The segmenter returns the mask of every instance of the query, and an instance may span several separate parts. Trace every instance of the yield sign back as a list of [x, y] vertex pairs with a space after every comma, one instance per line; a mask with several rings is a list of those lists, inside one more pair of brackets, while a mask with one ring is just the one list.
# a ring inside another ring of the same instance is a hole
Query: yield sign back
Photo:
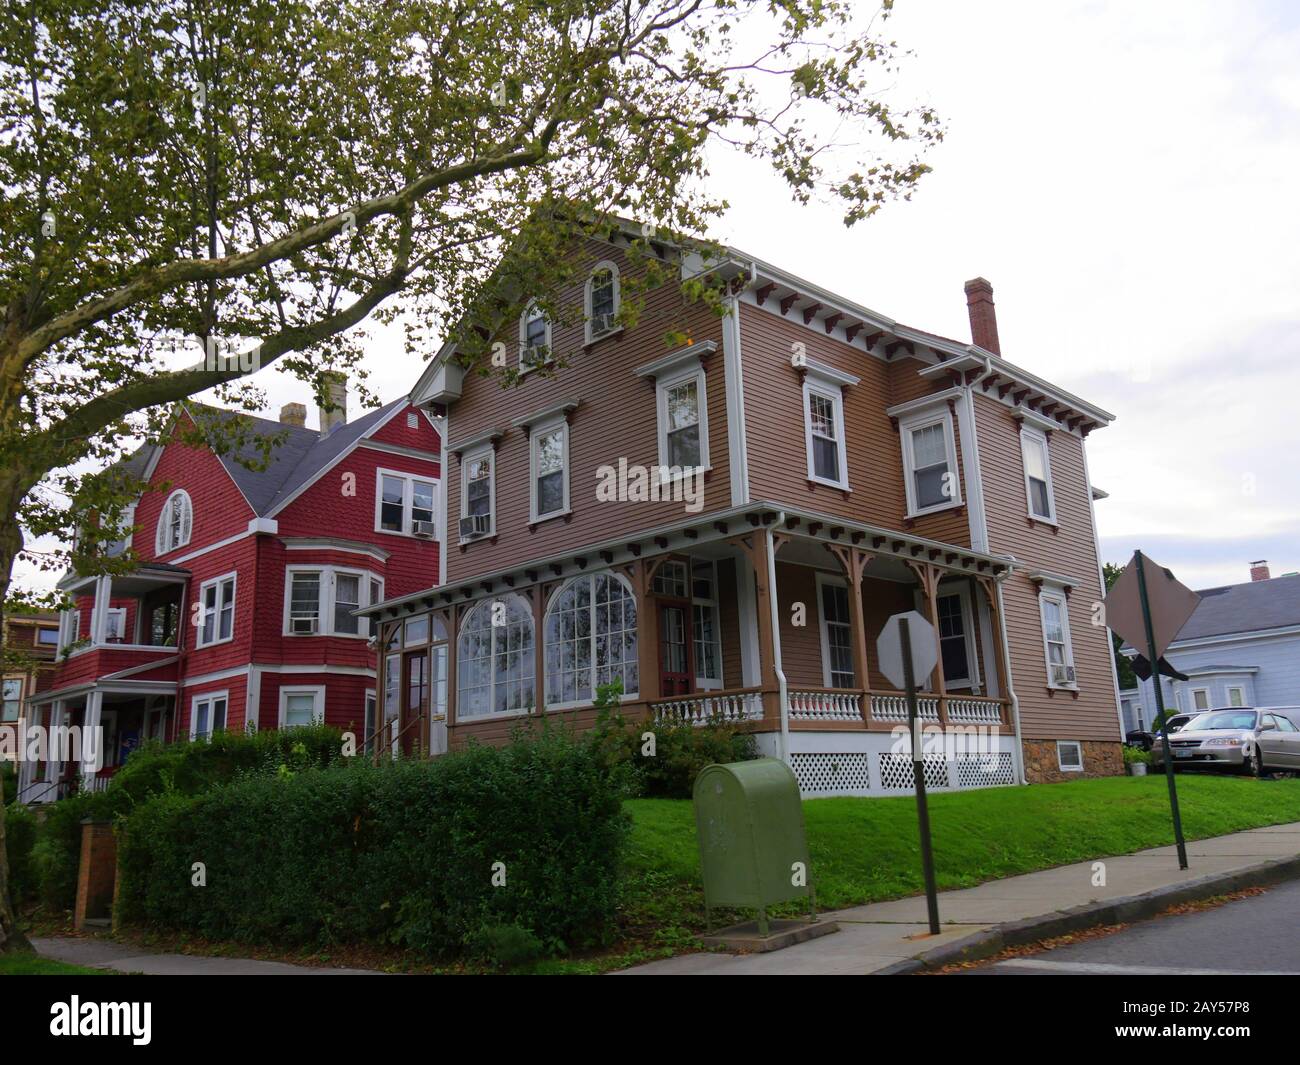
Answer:
[[1144, 655], [1149, 653], [1141, 605], [1137, 565], [1140, 559], [1144, 573], [1155, 641], [1154, 655], [1161, 656], [1193, 613], [1200, 601], [1199, 596], [1176, 580], [1171, 572], [1137, 551], [1104, 601], [1107, 626]]

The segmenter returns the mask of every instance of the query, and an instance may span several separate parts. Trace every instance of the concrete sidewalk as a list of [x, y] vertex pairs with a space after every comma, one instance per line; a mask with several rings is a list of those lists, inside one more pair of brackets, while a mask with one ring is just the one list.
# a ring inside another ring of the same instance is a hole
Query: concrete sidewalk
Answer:
[[709, 953], [684, 955], [628, 969], [621, 974], [849, 975], [877, 972], [936, 947], [950, 945], [1001, 924], [1052, 914], [1090, 903], [1125, 898], [1193, 881], [1214, 874], [1228, 874], [1267, 862], [1300, 856], [1300, 822], [1258, 829], [1187, 843], [1190, 870], [1180, 871], [1173, 845], [1102, 860], [1105, 868], [1105, 887], [1094, 887], [1094, 862], [1090, 861], [994, 881], [972, 888], [939, 893], [939, 911], [943, 932], [938, 936], [929, 936], [923, 895], [824, 913], [822, 919], [839, 921], [840, 932], [772, 953], [744, 955]]
[[105, 939], [66, 937], [46, 938], [36, 937], [31, 942], [37, 953], [45, 957], [84, 967], [150, 975], [384, 975], [370, 970], [303, 966], [280, 962], [195, 955], [143, 953], [138, 947]]

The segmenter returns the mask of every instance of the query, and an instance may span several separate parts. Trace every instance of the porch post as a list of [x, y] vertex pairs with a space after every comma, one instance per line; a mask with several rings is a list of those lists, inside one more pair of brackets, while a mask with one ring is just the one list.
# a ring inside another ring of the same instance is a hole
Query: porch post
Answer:
[[660, 697], [658, 661], [658, 620], [652, 597], [652, 585], [654, 573], [659, 565], [647, 559], [638, 559], [630, 569], [629, 576], [633, 585], [637, 609], [639, 701], [647, 703]]
[[87, 695], [86, 707], [83, 714], [82, 735], [82, 779], [87, 782], [93, 779], [104, 761], [105, 754], [100, 729], [102, 717], [102, 691], [94, 690]]
[[862, 596], [863, 572], [874, 556], [859, 548], [828, 545], [830, 551], [840, 563], [848, 580], [855, 675], [863, 693], [863, 699], [860, 709], [864, 721], [869, 719], [869, 691], [870, 687], [865, 618]]
[[947, 698], [942, 656], [942, 644], [937, 611], [937, 589], [942, 576], [942, 570], [929, 564], [909, 561], [907, 564], [917, 576], [926, 599], [928, 618], [935, 631], [937, 659], [934, 673], [938, 698], [938, 712], [940, 725], [947, 725]]
[[108, 574], [96, 578], [95, 594], [92, 607], [90, 627], [90, 640], [92, 645], [99, 645], [106, 642], [107, 614], [111, 597], [112, 578]]
[[535, 688], [534, 701], [535, 712], [539, 717], [545, 713], [545, 665], [544, 622], [546, 606], [549, 598], [545, 584], [539, 583], [528, 592], [531, 601], [534, 631], [533, 639], [534, 647], [534, 684]]
[[[56, 741], [56, 729], [64, 723], [66, 715], [66, 704], [64, 700], [55, 700], [51, 705], [49, 713], [49, 730], [47, 734], [46, 754], [48, 771], [46, 783], [52, 785], [54, 794], [47, 802], [58, 798], [58, 786], [63, 770], [62, 759], [56, 759], [56, 753], [59, 749], [59, 745]], [[46, 788], [47, 796], [50, 789]]]
[[777, 719], [782, 723], [782, 757], [788, 754], [788, 719], [783, 695], [784, 677], [780, 667], [779, 635], [774, 626], [774, 616], [779, 602], [775, 585], [775, 554], [785, 539], [765, 528], [728, 541], [738, 548], [749, 562], [754, 582], [754, 608], [758, 637], [758, 681], [763, 690], [762, 696], [765, 720]]
[[[996, 581], [987, 577], [979, 577], [975, 580], [984, 593], [990, 615], [990, 627], [996, 647], [994, 655], [998, 688], [998, 697], [1002, 702], [1004, 708], [1009, 705], [1010, 689], [1007, 672], [1008, 650], [1000, 607], [1000, 598], [997, 593]], [[1002, 716], [1005, 724], [1006, 713], [1004, 709]]]

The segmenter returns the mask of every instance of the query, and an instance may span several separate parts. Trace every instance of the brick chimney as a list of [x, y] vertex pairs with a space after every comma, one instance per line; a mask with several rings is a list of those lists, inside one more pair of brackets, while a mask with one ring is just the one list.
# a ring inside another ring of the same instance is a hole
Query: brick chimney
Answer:
[[306, 423], [307, 409], [305, 405], [300, 403], [287, 403], [281, 409], [279, 420], [281, 424], [304, 428]]
[[1250, 574], [1252, 582], [1265, 581], [1270, 580], [1270, 572], [1267, 560], [1258, 560], [1251, 563]]
[[971, 328], [972, 342], [977, 346], [1000, 356], [1000, 350], [992, 285], [982, 276], [966, 281], [964, 288], [966, 294]]
[[347, 422], [347, 378], [345, 374], [335, 371], [321, 373], [322, 385], [327, 401], [319, 404], [320, 431], [322, 436], [327, 435], [336, 428]]

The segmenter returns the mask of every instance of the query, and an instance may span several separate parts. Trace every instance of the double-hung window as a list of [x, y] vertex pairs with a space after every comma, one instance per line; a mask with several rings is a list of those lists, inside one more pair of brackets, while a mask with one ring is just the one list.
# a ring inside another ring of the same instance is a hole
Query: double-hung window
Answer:
[[1056, 521], [1050, 469], [1050, 455], [1047, 436], [1043, 431], [1025, 425], [1021, 430], [1021, 443], [1023, 456], [1028, 512], [1031, 518], [1051, 523]]
[[690, 560], [692, 604], [692, 632], [695, 684], [698, 690], [720, 689], [723, 685], [720, 638], [718, 581], [715, 561], [695, 558]]
[[279, 728], [292, 728], [324, 723], [325, 686], [294, 686], [280, 688]]
[[435, 525], [437, 485], [433, 480], [399, 472], [382, 470], [378, 472], [377, 531], [433, 538], [438, 533]]
[[900, 425], [903, 453], [908, 515], [914, 517], [960, 504], [961, 498], [957, 467], [953, 422], [950, 412], [945, 410], [911, 418]]
[[352, 613], [359, 608], [372, 605], [383, 600], [383, 581], [364, 572], [331, 567], [291, 567], [287, 574], [285, 634], [299, 636], [331, 635], [338, 636], [369, 636], [369, 623]]
[[568, 457], [568, 424], [562, 420], [541, 426], [534, 427], [530, 435], [531, 469], [530, 517], [533, 522], [569, 512]]
[[803, 392], [806, 449], [809, 480], [847, 490], [848, 482], [843, 390], [859, 383], [859, 378], [814, 361], [806, 360], [802, 367], [804, 379]]
[[195, 696], [191, 706], [190, 740], [209, 739], [215, 732], [224, 731], [227, 725], [228, 693], [224, 692], [211, 693]]
[[1044, 587], [1039, 596], [1040, 608], [1048, 673], [1048, 687], [1056, 689], [1076, 689], [1076, 675], [1073, 659], [1068, 616], [1068, 601], [1063, 592]]
[[589, 344], [604, 336], [617, 331], [620, 305], [619, 275], [616, 266], [609, 262], [601, 262], [592, 272], [586, 286], [586, 316], [585, 341]]
[[969, 595], [964, 587], [946, 591], [941, 587], [936, 602], [941, 656], [945, 685], [947, 689], [972, 688], [978, 683], [978, 676], [973, 629], [974, 621]]
[[495, 452], [490, 446], [463, 456], [462, 463], [461, 524], [460, 535], [461, 541], [494, 533], [494, 492]]
[[662, 382], [657, 386], [660, 462], [666, 476], [679, 471], [708, 466], [707, 415], [705, 408], [705, 380], [703, 371], [698, 369]]
[[525, 372], [549, 360], [551, 345], [551, 326], [540, 306], [535, 302], [529, 305], [522, 315], [520, 321], [520, 371]]
[[203, 583], [199, 591], [200, 613], [197, 646], [204, 647], [229, 641], [233, 638], [233, 626], [235, 602], [236, 574], [228, 574]]
[[853, 688], [855, 683], [849, 590], [843, 581], [820, 574], [817, 581], [820, 602], [823, 674], [823, 682], [829, 688]]
[[7, 722], [17, 722], [21, 714], [23, 683], [22, 678], [11, 678], [3, 679], [3, 706], [0, 712], [0, 721]]

